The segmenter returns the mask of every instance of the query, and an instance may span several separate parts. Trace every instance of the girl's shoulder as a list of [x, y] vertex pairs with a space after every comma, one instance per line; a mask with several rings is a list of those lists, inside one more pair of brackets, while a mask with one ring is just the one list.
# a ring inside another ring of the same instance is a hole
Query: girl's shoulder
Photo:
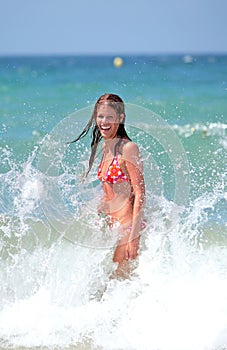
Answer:
[[122, 151], [122, 159], [127, 162], [128, 161], [132, 163], [137, 164], [137, 165], [141, 163], [141, 159], [139, 149], [136, 143], [132, 142], [134, 141], [127, 140], [127, 142], [125, 142]]
[[130, 140], [128, 140], [126, 139], [123, 144], [122, 153], [133, 153], [134, 155], [139, 153], [139, 149], [137, 145], [137, 144]]

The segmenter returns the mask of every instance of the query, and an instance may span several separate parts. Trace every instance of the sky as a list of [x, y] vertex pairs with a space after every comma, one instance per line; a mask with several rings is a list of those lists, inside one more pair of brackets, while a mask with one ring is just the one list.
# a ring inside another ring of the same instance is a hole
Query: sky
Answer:
[[0, 55], [73, 54], [161, 54], [182, 53], [186, 54], [199, 53], [227, 53], [227, 0], [102, 0], [0, 0]]

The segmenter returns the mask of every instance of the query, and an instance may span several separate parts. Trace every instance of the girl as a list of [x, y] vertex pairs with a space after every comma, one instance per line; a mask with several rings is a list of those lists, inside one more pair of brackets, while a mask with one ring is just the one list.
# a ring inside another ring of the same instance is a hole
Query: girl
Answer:
[[130, 270], [128, 260], [135, 259], [138, 254], [140, 237], [141, 231], [145, 225], [143, 219], [143, 210], [145, 202], [145, 188], [142, 163], [137, 145], [131, 141], [125, 130], [125, 108], [123, 100], [118, 96], [114, 94], [104, 94], [97, 100], [91, 117], [83, 131], [73, 142], [75, 142], [86, 135], [91, 127], [93, 127], [93, 136], [91, 144], [91, 153], [89, 161], [89, 167], [85, 177], [90, 171], [94, 161], [98, 145], [101, 139], [104, 139], [103, 152], [97, 175], [102, 184], [103, 190], [103, 197], [98, 206], [98, 214], [104, 216], [110, 228], [117, 221], [120, 225], [118, 242], [114, 252], [113, 261], [119, 263], [116, 272], [117, 276], [125, 277]]

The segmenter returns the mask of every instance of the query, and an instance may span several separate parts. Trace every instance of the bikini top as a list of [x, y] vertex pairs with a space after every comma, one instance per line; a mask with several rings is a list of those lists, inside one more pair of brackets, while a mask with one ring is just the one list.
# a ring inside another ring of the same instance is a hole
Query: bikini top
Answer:
[[116, 154], [113, 159], [108, 168], [104, 177], [102, 177], [101, 171], [102, 173], [103, 160], [103, 156], [98, 169], [98, 173], [97, 173], [99, 180], [103, 182], [107, 182], [113, 184], [124, 181], [129, 181], [129, 179], [124, 173], [119, 165], [118, 160], [118, 152], [117, 150]]

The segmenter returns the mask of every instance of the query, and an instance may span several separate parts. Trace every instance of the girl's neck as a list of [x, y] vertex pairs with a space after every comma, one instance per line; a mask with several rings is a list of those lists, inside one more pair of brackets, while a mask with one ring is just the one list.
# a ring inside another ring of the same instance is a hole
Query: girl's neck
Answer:
[[116, 145], [119, 140], [119, 138], [117, 137], [114, 138], [105, 140], [104, 143], [106, 152], [114, 154], [112, 153], [114, 153], [114, 149]]

